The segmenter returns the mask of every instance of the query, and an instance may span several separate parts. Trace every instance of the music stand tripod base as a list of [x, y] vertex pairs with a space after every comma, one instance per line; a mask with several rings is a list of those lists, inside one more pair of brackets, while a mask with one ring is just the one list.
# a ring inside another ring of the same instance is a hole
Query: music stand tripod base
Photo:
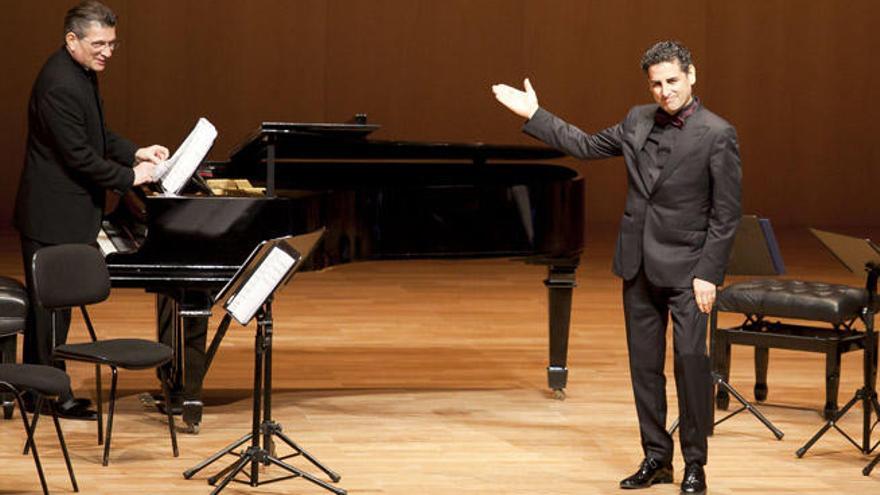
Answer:
[[[257, 327], [254, 344], [254, 370], [252, 424], [251, 431], [182, 474], [186, 480], [228, 454], [238, 458], [208, 480], [208, 484], [215, 485], [212, 495], [218, 494], [232, 481], [246, 483], [253, 487], [293, 478], [302, 478], [337, 495], [347, 495], [346, 491], [314, 476], [286, 462], [288, 458], [300, 456], [322, 471], [335, 483], [342, 478], [320, 462], [283, 433], [280, 425], [272, 419], [272, 338], [273, 334], [272, 303], [274, 292], [288, 281], [311, 252], [324, 233], [323, 229], [313, 233], [264, 241], [252, 253], [235, 275], [217, 296], [216, 301], [225, 300], [223, 306], [227, 311], [217, 331], [221, 338], [233, 317], [244, 326], [256, 315]], [[286, 475], [276, 478], [260, 480], [260, 468], [273, 465], [285, 471]], [[277, 457], [275, 438], [295, 451], [286, 457]], [[236, 479], [243, 471], [247, 480]], [[249, 442], [248, 446], [239, 452], [235, 451]], [[212, 355], [216, 347], [212, 341]]]
[[[721, 387], [736, 399], [742, 406], [713, 423], [713, 427], [718, 425], [738, 414], [746, 410], [754, 416], [766, 427], [771, 431], [778, 440], [783, 439], [784, 433], [780, 430], [743, 396], [734, 388], [730, 385], [716, 372], [712, 372], [712, 377], [715, 384]], [[680, 418], [676, 418], [668, 431], [671, 436], [676, 431], [679, 425]]]
[[870, 475], [875, 466], [879, 463], [880, 463], [880, 454], [878, 454], [863, 470], [863, 475], [867, 476], [871, 476]]
[[[863, 385], [837, 414], [826, 422], [795, 454], [800, 458], [832, 427], [837, 431], [863, 454], [869, 454], [875, 450], [880, 443], [871, 444], [871, 434], [876, 423], [872, 423], [872, 412], [880, 419], [880, 407], [875, 386], [876, 374], [876, 335], [874, 329], [874, 318], [876, 310], [877, 281], [880, 274], [880, 249], [869, 240], [810, 229], [839, 261], [855, 273], [862, 266], [867, 273], [866, 282], [866, 301], [860, 315], [865, 328], [863, 359]], [[858, 401], [863, 405], [862, 438], [861, 445], [837, 425], [839, 421]], [[876, 458], [862, 472], [867, 475], [877, 462]]]
[[[734, 397], [742, 406], [713, 423], [713, 428], [744, 411], [748, 411], [768, 429], [772, 432], [775, 437], [779, 440], [783, 439], [784, 433], [779, 429], [768, 419], [764, 416], [758, 408], [753, 405], [732, 386], [725, 379], [721, 374], [715, 371], [711, 371], [711, 376], [713, 383]], [[710, 325], [712, 329], [716, 328], [718, 316], [718, 309], [716, 305], [712, 310], [710, 317]], [[680, 418], [676, 418], [669, 430], [669, 435], [673, 434], [679, 425]], [[714, 339], [714, 335], [710, 333], [710, 349], [714, 349], [714, 344], [711, 343]], [[715, 393], [713, 394], [713, 404], [714, 400]], [[711, 357], [714, 358], [714, 352]]]
[[740, 403], [741, 407], [723, 417], [715, 422], [714, 426], [718, 425], [738, 414], [743, 411], [748, 411], [773, 433], [777, 440], [781, 440], [785, 434], [780, 430], [755, 407], [734, 388], [729, 384], [717, 373], [713, 372], [713, 378], [716, 384], [724, 389]]
[[[254, 487], [269, 483], [295, 478], [302, 478], [337, 495], [346, 495], [347, 491], [318, 478], [284, 461], [291, 457], [301, 456], [322, 471], [334, 482], [338, 482], [342, 477], [324, 465], [283, 433], [281, 425], [271, 419], [271, 301], [268, 301], [258, 315], [258, 328], [255, 346], [255, 365], [253, 417], [252, 431], [228, 445], [192, 468], [183, 473], [184, 478], [191, 479], [195, 474], [228, 454], [238, 458], [207, 480], [210, 485], [215, 486], [212, 495], [218, 494], [232, 481], [244, 483]], [[285, 470], [288, 475], [260, 481], [259, 467], [273, 465]], [[275, 437], [291, 448], [294, 452], [284, 457], [277, 457]], [[245, 472], [246, 480], [236, 479], [241, 472]], [[235, 451], [249, 442], [248, 446], [240, 451]]]

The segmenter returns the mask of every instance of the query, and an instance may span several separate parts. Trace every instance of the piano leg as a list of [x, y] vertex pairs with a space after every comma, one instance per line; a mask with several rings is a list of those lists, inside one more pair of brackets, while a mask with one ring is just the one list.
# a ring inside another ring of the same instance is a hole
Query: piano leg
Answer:
[[174, 414], [182, 414], [182, 419], [191, 433], [198, 433], [202, 415], [203, 403], [201, 398], [203, 381], [205, 377], [207, 328], [210, 315], [210, 296], [205, 293], [188, 291], [177, 299], [157, 293], [157, 328], [159, 341], [171, 346], [174, 353], [173, 359], [165, 368], [170, 395], [171, 409]]
[[543, 282], [548, 289], [549, 327], [549, 365], [547, 369], [548, 377], [548, 385], [553, 391], [555, 398], [561, 400], [565, 398], [565, 389], [567, 382], [567, 357], [572, 297], [573, 288], [577, 285], [575, 274], [579, 260], [578, 258], [566, 260], [555, 260], [548, 266], [548, 278]]

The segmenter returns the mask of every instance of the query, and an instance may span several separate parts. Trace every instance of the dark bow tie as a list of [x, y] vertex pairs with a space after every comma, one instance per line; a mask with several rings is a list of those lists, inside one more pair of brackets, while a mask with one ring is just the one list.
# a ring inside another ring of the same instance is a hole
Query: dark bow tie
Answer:
[[674, 115], [670, 115], [661, 109], [658, 109], [654, 116], [654, 120], [657, 125], [664, 127], [671, 125], [676, 127], [680, 129], [684, 126], [684, 121], [678, 114]]
[[653, 119], [657, 125], [663, 126], [672, 125], [680, 129], [684, 126], [686, 119], [696, 111], [700, 102], [695, 98], [693, 102], [686, 108], [680, 111], [674, 115], [670, 115], [661, 108], [658, 108]]

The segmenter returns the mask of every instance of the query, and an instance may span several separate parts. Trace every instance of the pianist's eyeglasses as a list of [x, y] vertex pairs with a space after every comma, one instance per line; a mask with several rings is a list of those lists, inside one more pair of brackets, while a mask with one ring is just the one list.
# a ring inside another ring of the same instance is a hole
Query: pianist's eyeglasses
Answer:
[[105, 48], [109, 48], [111, 52], [115, 51], [120, 45], [120, 40], [104, 41], [90, 41], [86, 38], [80, 39], [85, 42], [96, 52], [102, 52]]

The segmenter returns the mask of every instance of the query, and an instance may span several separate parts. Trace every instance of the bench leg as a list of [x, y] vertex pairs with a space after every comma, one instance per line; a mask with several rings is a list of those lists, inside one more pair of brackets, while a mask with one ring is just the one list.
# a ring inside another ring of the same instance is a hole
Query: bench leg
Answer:
[[828, 420], [834, 417], [838, 409], [838, 403], [837, 403], [839, 388], [840, 373], [841, 351], [837, 348], [826, 351], [826, 401], [823, 412], [824, 419]]
[[[826, 402], [823, 409], [823, 416], [826, 420], [834, 417], [838, 410], [838, 401], [840, 378], [840, 370], [842, 351], [838, 348], [825, 350], [826, 360]], [[765, 401], [768, 395], [767, 375], [769, 366], [769, 348], [755, 346], [755, 381], [754, 396], [757, 401]], [[871, 377], [873, 382], [876, 378], [876, 375]], [[728, 352], [728, 369], [729, 367], [729, 350]]]
[[766, 347], [760, 347], [756, 346], [754, 351], [755, 369], [755, 377], [754, 396], [757, 402], [765, 401], [768, 395], [767, 377], [769, 362], [769, 349]]

